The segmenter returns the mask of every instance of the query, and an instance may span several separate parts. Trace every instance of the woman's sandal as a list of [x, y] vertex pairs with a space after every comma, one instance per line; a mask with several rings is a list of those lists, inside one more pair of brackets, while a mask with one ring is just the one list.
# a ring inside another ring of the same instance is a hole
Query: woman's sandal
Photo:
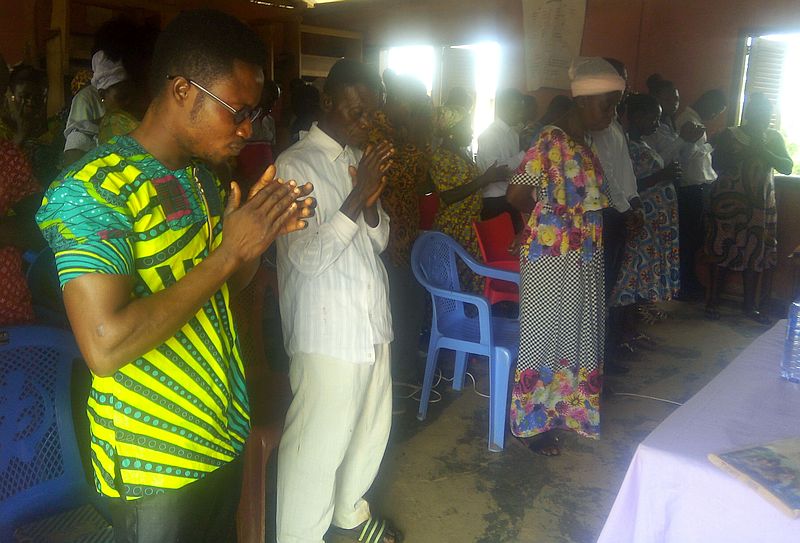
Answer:
[[667, 319], [669, 315], [666, 311], [660, 309], [652, 302], [645, 303], [645, 307], [652, 316], [659, 321], [663, 321]]
[[529, 450], [541, 456], [549, 457], [560, 456], [561, 452], [560, 445], [560, 439], [556, 436], [550, 436], [545, 433], [529, 438], [523, 438], [515, 436], [518, 441]]
[[755, 321], [756, 323], [764, 325], [768, 325], [772, 324], [772, 320], [766, 315], [757, 310], [745, 310], [745, 316], [751, 320]]
[[343, 529], [332, 525], [330, 531], [340, 536], [347, 538], [353, 538], [352, 541], [360, 543], [401, 543], [403, 539], [402, 534], [387, 521], [377, 517], [372, 517], [357, 527], [350, 529]]
[[643, 322], [648, 325], [653, 325], [659, 320], [646, 306], [641, 304], [637, 304], [635, 310], [639, 318]]

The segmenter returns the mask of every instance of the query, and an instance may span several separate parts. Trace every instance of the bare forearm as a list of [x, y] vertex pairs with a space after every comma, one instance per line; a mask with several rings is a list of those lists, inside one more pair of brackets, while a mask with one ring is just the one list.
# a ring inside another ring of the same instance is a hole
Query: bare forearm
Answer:
[[229, 280], [228, 283], [231, 294], [235, 294], [240, 292], [246, 288], [250, 284], [258, 269], [262, 259], [259, 257], [241, 265], [233, 274]]
[[440, 196], [443, 201], [448, 204], [452, 204], [462, 200], [482, 189], [486, 184], [482, 177], [477, 177], [468, 183], [440, 193]]
[[535, 205], [535, 201], [532, 195], [533, 191], [532, 187], [524, 185], [509, 185], [507, 190], [506, 199], [509, 204], [520, 212], [526, 213], [530, 213], [533, 209]]
[[378, 226], [379, 222], [379, 216], [377, 208], [377, 204], [363, 209], [365, 221], [369, 227], [374, 228]]
[[356, 222], [358, 216], [364, 209], [364, 199], [360, 193], [355, 189], [353, 189], [345, 200], [339, 210], [352, 221]]
[[[217, 250], [180, 280], [173, 285], [148, 297], [123, 300], [118, 307], [106, 307], [87, 315], [87, 308], [94, 308], [93, 292], [104, 287], [103, 281], [118, 281], [108, 284], [109, 288], [120, 288], [119, 277], [111, 276], [100, 277], [82, 276], [68, 283], [64, 291], [66, 307], [80, 346], [89, 366], [96, 375], [108, 376], [167, 340], [183, 327], [222, 286], [238, 268], [236, 260]], [[123, 286], [130, 292], [130, 282]], [[90, 286], [87, 280], [94, 281]]]

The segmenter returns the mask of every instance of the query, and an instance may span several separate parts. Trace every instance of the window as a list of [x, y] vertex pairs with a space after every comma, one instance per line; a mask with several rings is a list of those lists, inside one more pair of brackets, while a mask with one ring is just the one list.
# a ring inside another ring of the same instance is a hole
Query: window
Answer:
[[477, 150], [477, 136], [484, 131], [494, 119], [494, 102], [501, 60], [501, 48], [496, 42], [482, 42], [474, 44], [444, 47], [422, 46], [409, 46], [389, 48], [381, 52], [381, 73], [386, 67], [399, 74], [414, 77], [424, 83], [436, 105], [443, 103], [452, 87], [464, 87], [474, 92], [476, 97], [475, 112], [473, 120], [473, 151]]
[[789, 33], [785, 34], [764, 34], [747, 36], [745, 44], [743, 78], [740, 88], [735, 119], [737, 123], [741, 121], [744, 101], [748, 95], [758, 92], [765, 94], [773, 101], [774, 107], [773, 128], [778, 129], [784, 138], [790, 155], [794, 162], [794, 175], [800, 175], [800, 102], [795, 97], [800, 84], [800, 33]]

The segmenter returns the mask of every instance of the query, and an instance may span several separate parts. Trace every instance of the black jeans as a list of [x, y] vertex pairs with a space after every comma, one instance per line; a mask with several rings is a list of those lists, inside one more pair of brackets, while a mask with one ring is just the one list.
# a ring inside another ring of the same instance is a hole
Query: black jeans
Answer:
[[705, 235], [704, 222], [706, 193], [708, 185], [702, 184], [682, 187], [677, 188], [679, 219], [679, 230], [680, 282], [682, 291], [689, 292], [702, 290], [695, 273], [695, 256], [698, 250], [703, 246]]
[[391, 344], [391, 354], [392, 376], [394, 380], [414, 384], [421, 382], [424, 375], [424, 360], [418, 355], [421, 330], [425, 319], [426, 292], [413, 275], [410, 265], [395, 265], [388, 253], [384, 252], [381, 256], [387, 272], [389, 283], [389, 292], [394, 338]]
[[167, 490], [161, 494], [128, 501], [121, 499], [109, 499], [115, 543], [223, 543], [236, 542], [236, 513], [240, 498], [242, 475], [242, 461], [238, 459], [213, 472], [205, 478], [175, 490]]

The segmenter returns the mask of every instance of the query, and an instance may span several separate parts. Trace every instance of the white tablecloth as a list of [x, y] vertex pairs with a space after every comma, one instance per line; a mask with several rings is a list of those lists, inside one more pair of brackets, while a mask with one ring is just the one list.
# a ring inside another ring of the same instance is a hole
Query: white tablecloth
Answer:
[[599, 539], [597, 543], [717, 543], [755, 543], [800, 542], [800, 519], [793, 520], [741, 482], [713, 466], [706, 457], [708, 453], [725, 451], [800, 435], [800, 385], [781, 380], [779, 369], [787, 321], [781, 321], [755, 341], [712, 381], [659, 425], [638, 447]]

